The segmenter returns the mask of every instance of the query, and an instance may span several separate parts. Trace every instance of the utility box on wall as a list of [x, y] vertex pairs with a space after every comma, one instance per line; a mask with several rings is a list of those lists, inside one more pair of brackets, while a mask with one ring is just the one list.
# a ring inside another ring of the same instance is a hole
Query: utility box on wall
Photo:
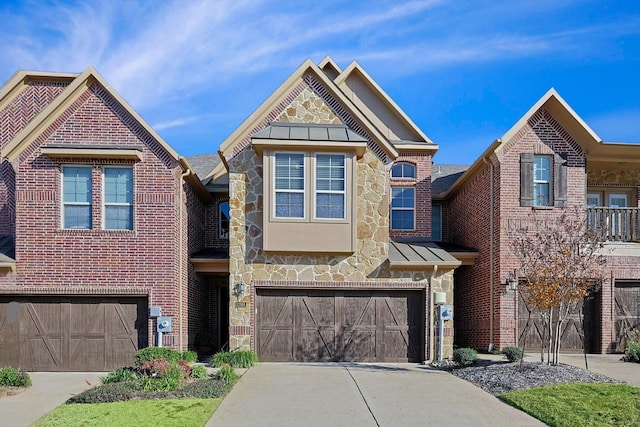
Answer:
[[441, 305], [443, 306], [439, 306], [440, 314], [439, 312], [441, 320], [452, 320], [453, 318], [453, 306], [451, 305]]
[[171, 317], [158, 317], [157, 320], [157, 331], [161, 333], [167, 333], [172, 331], [172, 321]]

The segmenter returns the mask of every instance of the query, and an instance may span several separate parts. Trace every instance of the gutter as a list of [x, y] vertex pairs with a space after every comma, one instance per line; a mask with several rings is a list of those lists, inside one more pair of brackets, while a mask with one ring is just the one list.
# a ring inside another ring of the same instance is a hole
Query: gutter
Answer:
[[[184, 285], [183, 281], [184, 261], [184, 254], [180, 250], [179, 259], [179, 278], [178, 307], [179, 329], [179, 351], [184, 351], [183, 334], [184, 330], [183, 313], [183, 289]], [[180, 175], [179, 189], [180, 193], [179, 212], [179, 237], [178, 241], [181, 248], [183, 245], [185, 232], [184, 229], [183, 218], [185, 206], [184, 205], [184, 190], [182, 187], [184, 179], [192, 173], [191, 169], [187, 169]], [[186, 249], [188, 252], [188, 243]]]
[[494, 229], [495, 213], [494, 204], [495, 200], [494, 187], [494, 173], [495, 175], [494, 166], [487, 155], [481, 159], [485, 164], [489, 164], [491, 169], [490, 196], [490, 225], [489, 229], [490, 237], [489, 244], [490, 242], [490, 266], [489, 301], [489, 307], [490, 311], [489, 316], [489, 332], [490, 342], [488, 347], [488, 351], [492, 351], [494, 348], [494, 286], [495, 279], [494, 274], [494, 235], [495, 231]]

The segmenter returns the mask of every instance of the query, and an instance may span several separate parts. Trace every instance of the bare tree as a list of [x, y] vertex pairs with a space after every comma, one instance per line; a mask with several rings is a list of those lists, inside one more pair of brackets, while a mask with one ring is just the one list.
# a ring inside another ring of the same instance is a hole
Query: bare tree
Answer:
[[[562, 342], [561, 335], [569, 314], [580, 305], [585, 297], [598, 289], [604, 277], [604, 267], [606, 259], [603, 254], [604, 228], [589, 223], [586, 212], [576, 208], [565, 210], [559, 217], [543, 218], [534, 211], [527, 220], [510, 226], [508, 231], [511, 241], [512, 249], [520, 264], [519, 275], [522, 279], [518, 288], [529, 311], [539, 314], [544, 329], [541, 361], [544, 361], [544, 348], [547, 348], [547, 363], [557, 365]], [[582, 337], [583, 350], [585, 350], [583, 330]]]

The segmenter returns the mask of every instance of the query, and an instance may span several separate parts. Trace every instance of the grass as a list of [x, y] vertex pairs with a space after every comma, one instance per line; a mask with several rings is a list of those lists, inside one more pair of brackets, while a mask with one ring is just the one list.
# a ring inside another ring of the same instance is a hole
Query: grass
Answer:
[[217, 398], [215, 399], [177, 399], [155, 400], [135, 400], [119, 402], [88, 404], [69, 404], [60, 406], [50, 413], [36, 422], [34, 426], [41, 427], [76, 426], [95, 426], [116, 425], [120, 427], [133, 426], [137, 427], [146, 426], [160, 427], [183, 426], [204, 426], [223, 399]]
[[503, 394], [499, 398], [509, 404], [527, 413], [553, 427], [576, 426], [608, 426], [628, 427], [640, 425], [640, 387], [634, 387], [622, 384], [588, 383], [568, 383], [516, 391]]

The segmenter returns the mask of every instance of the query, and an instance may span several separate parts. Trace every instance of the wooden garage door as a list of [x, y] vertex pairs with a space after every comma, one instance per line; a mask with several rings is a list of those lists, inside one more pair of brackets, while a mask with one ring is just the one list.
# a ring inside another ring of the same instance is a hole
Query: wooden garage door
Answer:
[[629, 341], [640, 340], [640, 282], [624, 282], [616, 281], [615, 286], [615, 351], [620, 352], [624, 352]]
[[14, 297], [0, 296], [0, 366], [9, 365], [32, 371], [107, 371], [123, 366], [133, 366], [135, 353], [139, 346], [147, 346], [147, 304], [145, 299], [117, 298]]
[[258, 356], [265, 361], [365, 361], [394, 362], [421, 361], [423, 357], [424, 327], [424, 315], [423, 293], [418, 291], [345, 291], [287, 290], [257, 289], [256, 322]]

